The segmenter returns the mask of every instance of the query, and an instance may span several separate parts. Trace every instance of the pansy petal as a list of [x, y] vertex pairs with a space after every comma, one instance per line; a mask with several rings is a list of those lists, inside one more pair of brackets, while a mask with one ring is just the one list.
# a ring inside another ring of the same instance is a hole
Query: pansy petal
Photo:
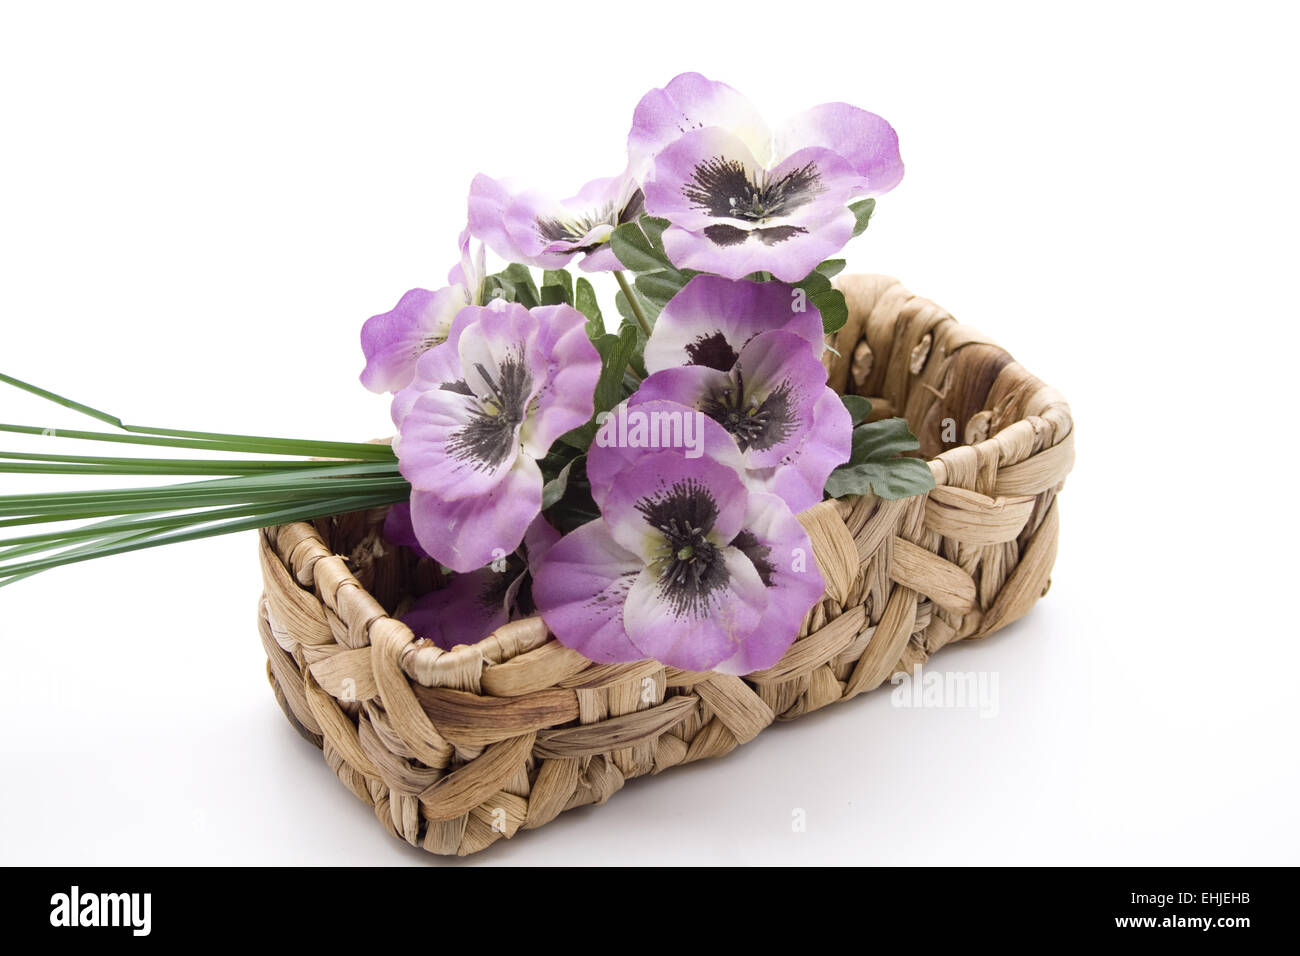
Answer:
[[599, 247], [608, 242], [615, 228], [613, 224], [604, 222], [593, 225], [575, 238], [570, 238], [555, 240], [545, 247], [546, 252], [570, 255], [574, 252]]
[[519, 423], [529, 402], [544, 382], [546, 369], [545, 360], [536, 346], [539, 334], [539, 319], [523, 306], [498, 299], [485, 307], [467, 307], [475, 319], [467, 325], [457, 341], [457, 349], [464, 380], [470, 392]]
[[652, 177], [644, 185], [646, 209], [649, 214], [666, 218], [685, 230], [701, 230], [723, 222], [742, 228], [758, 215], [756, 205], [762, 194], [763, 168], [743, 142], [724, 128], [711, 127], [687, 133], [665, 148], [655, 159]]
[[826, 371], [821, 362], [805, 349], [801, 338], [784, 330], [756, 335], [743, 349], [732, 373], [740, 399], [733, 401], [729, 395], [712, 394], [703, 410], [721, 424], [735, 437], [743, 452], [749, 467], [768, 467], [776, 464], [798, 446], [802, 438], [813, 425], [815, 405], [825, 390]]
[[834, 469], [848, 460], [851, 452], [852, 434], [851, 416], [838, 395], [831, 388], [825, 388], [815, 404], [813, 426], [805, 433], [797, 450], [772, 467], [750, 472], [746, 480], [750, 487], [774, 493], [780, 497], [797, 513], [818, 503], [823, 499], [826, 480]]
[[[626, 173], [590, 181], [574, 196], [561, 201], [552, 216], [539, 218], [537, 226], [544, 238], [551, 240], [544, 247], [544, 252], [569, 256], [576, 252], [586, 253], [582, 267], [588, 271], [622, 269], [607, 244], [617, 225], [636, 220], [644, 210], [644, 200], [638, 184]], [[595, 262], [587, 263], [586, 259], [603, 252]]]
[[[723, 372], [702, 365], [669, 368], [651, 374], [640, 385], [628, 409], [643, 409], [644, 402], [674, 408], [684, 406], [698, 412], [709, 396], [728, 387], [733, 380], [728, 372]], [[722, 427], [714, 418], [707, 419]]]
[[721, 672], [741, 675], [773, 666], [779, 661], [795, 640], [806, 615], [824, 595], [824, 581], [817, 566], [808, 534], [792, 511], [776, 496], [760, 493], [752, 493], [744, 529], [731, 544], [750, 559], [767, 590], [768, 602], [762, 619], [732, 657], [717, 666]]
[[523, 254], [506, 228], [506, 213], [514, 201], [517, 187], [509, 181], [500, 181], [479, 173], [472, 181], [468, 201], [468, 228], [471, 234], [482, 241], [502, 258], [511, 261], [523, 261]]
[[481, 241], [473, 254], [470, 248], [471, 233], [468, 225], [459, 236], [460, 260], [448, 273], [448, 281], [450, 285], [462, 287], [465, 291], [468, 304], [475, 305], [481, 304], [482, 283], [486, 275], [485, 246]]
[[893, 189], [903, 178], [904, 168], [899, 151], [898, 137], [893, 128], [880, 116], [844, 103], [826, 103], [812, 108], [792, 118], [779, 129], [776, 135], [776, 154], [783, 157], [803, 147], [814, 146], [832, 150], [844, 158], [858, 174], [868, 180], [868, 195], [878, 195]]
[[604, 421], [588, 451], [586, 470], [593, 498], [602, 507], [618, 474], [626, 468], [638, 468], [647, 450], [678, 447], [688, 459], [707, 457], [740, 473], [744, 470], [744, 462], [737, 444], [722, 427], [695, 408], [676, 402], [656, 400], [643, 384], [628, 402], [614, 409]]
[[540, 561], [553, 546], [561, 539], [561, 535], [542, 514], [539, 514], [529, 526], [525, 534], [523, 544], [525, 554], [529, 563]]
[[674, 539], [693, 530], [716, 544], [725, 544], [739, 531], [746, 510], [747, 494], [740, 476], [735, 470], [707, 457], [691, 459], [679, 451], [648, 451], [641, 454], [634, 466], [621, 471], [601, 506], [603, 519], [613, 537], [621, 546], [637, 555], [646, 563], [657, 561], [672, 551]]
[[666, 229], [662, 237], [667, 256], [677, 268], [716, 273], [731, 279], [738, 279], [758, 271], [769, 272], [784, 282], [796, 282], [804, 278], [822, 261], [837, 254], [852, 236], [856, 218], [848, 208], [839, 208], [829, 220], [814, 229], [787, 225], [768, 229], [758, 228], [747, 230], [728, 227], [724, 231], [710, 226], [710, 232], [693, 233], [675, 226]]
[[643, 570], [629, 591], [624, 611], [624, 623], [629, 637], [643, 655], [684, 670], [706, 671], [740, 651], [761, 621], [768, 604], [768, 594], [752, 561], [736, 548], [724, 546], [717, 555], [715, 571], [704, 586], [685, 592], [665, 580], [665, 570], [653, 567]]
[[445, 342], [423, 353], [417, 360], [412, 381], [404, 388], [395, 393], [391, 407], [391, 416], [394, 424], [399, 430], [399, 436], [395, 444], [395, 449], [400, 441], [400, 426], [413, 405], [425, 392], [458, 382], [462, 378], [458, 348], [459, 339], [465, 328], [475, 320], [476, 314], [474, 308], [462, 308], [453, 320]]
[[586, 333], [586, 317], [568, 304], [534, 308], [531, 313], [539, 324], [538, 346], [547, 359], [543, 382], [534, 394], [533, 405], [520, 433], [525, 452], [535, 458], [542, 458], [561, 435], [586, 423], [594, 413], [594, 391], [601, 372], [601, 358]]
[[643, 352], [649, 373], [684, 365], [704, 365], [725, 371], [730, 369], [744, 345], [760, 332], [779, 330], [791, 332], [807, 340], [814, 356], [820, 357], [824, 349], [823, 321], [820, 312], [808, 302], [803, 291], [781, 282], [738, 281], [712, 275], [699, 275], [691, 279], [663, 308]]
[[826, 371], [799, 336], [781, 330], [757, 334], [742, 350], [731, 372], [721, 372], [705, 366], [688, 366], [665, 369], [648, 376], [637, 391], [647, 399], [668, 401], [693, 406], [718, 423], [732, 436], [742, 452], [746, 469], [773, 467], [795, 453], [804, 435], [814, 424], [814, 407], [824, 388]]
[[408, 393], [402, 393], [394, 400], [394, 418], [401, 414], [397, 447], [402, 473], [417, 488], [438, 492], [450, 500], [486, 492], [514, 462], [519, 450], [519, 434], [531, 402], [546, 376], [546, 358], [536, 347], [539, 320], [520, 305], [498, 301], [487, 307], [466, 307], [457, 318], [472, 317], [455, 338], [422, 359], [416, 375], [424, 376], [424, 365], [444, 364], [438, 374], [453, 375], [447, 353], [454, 350], [458, 358], [456, 368], [462, 377], [419, 391], [407, 409]]
[[484, 176], [476, 177], [472, 185], [469, 205], [471, 230], [504, 258], [539, 268], [562, 268], [576, 254], [590, 251], [606, 243], [615, 225], [638, 217], [644, 205], [636, 182], [625, 173], [619, 176], [598, 179], [585, 184], [578, 194], [562, 201], [512, 182], [495, 180]]
[[684, 73], [671, 80], [665, 87], [652, 90], [642, 98], [635, 109], [628, 144], [631, 173], [643, 180], [655, 155], [684, 133], [701, 127], [725, 127], [742, 140], [760, 163], [766, 163], [770, 157], [771, 134], [760, 114], [746, 98], [727, 84], [710, 80], [697, 73]]
[[411, 497], [412, 521], [420, 544], [434, 559], [456, 571], [465, 572], [475, 570], [515, 551], [541, 507], [542, 476], [534, 460], [521, 456], [513, 467], [495, 486], [483, 494], [450, 501], [433, 492], [414, 490]]
[[626, 172], [617, 176], [600, 178], [588, 182], [573, 196], [563, 200], [561, 205], [575, 214], [585, 215], [593, 221], [615, 222], [618, 215], [633, 199], [638, 187], [636, 182]]
[[400, 619], [412, 630], [416, 637], [431, 640], [440, 648], [448, 650], [457, 645], [477, 643], [508, 621], [505, 595], [516, 575], [486, 567], [466, 573], [454, 575], [448, 585], [419, 598]]
[[584, 225], [575, 221], [572, 212], [562, 204], [538, 192], [528, 191], [515, 196], [505, 211], [503, 226], [518, 252], [516, 260], [538, 268], [556, 269], [564, 267], [577, 251], [577, 246], [586, 230]]
[[385, 541], [394, 546], [407, 548], [423, 558], [430, 557], [419, 544], [412, 524], [410, 501], [393, 504], [385, 517], [382, 533]]
[[601, 272], [623, 270], [622, 264], [615, 255], [609, 243], [604, 243], [584, 256], [579, 262], [579, 268], [586, 272]]
[[856, 171], [847, 160], [832, 151], [817, 147], [810, 147], [796, 151], [767, 173], [768, 182], [798, 184], [803, 190], [804, 199], [800, 202], [787, 202], [781, 208], [780, 215], [771, 219], [770, 224], [796, 224], [811, 228], [833, 217], [836, 210], [855, 197], [866, 195], [868, 188], [867, 180]]
[[417, 360], [424, 352], [445, 340], [455, 315], [468, 303], [463, 289], [458, 286], [450, 286], [434, 292], [418, 288], [408, 291], [392, 311], [369, 318], [362, 328], [361, 341], [367, 364], [361, 375], [361, 383], [368, 389], [377, 393], [395, 392], [409, 385], [414, 375]]
[[641, 561], [617, 544], [602, 521], [596, 520], [581, 526], [562, 538], [540, 559], [530, 559], [533, 600], [544, 622], [560, 643], [595, 661], [608, 662], [641, 660], [645, 656], [629, 640], [623, 624], [623, 608], [627, 593], [643, 566]]
[[402, 420], [397, 443], [400, 471], [414, 489], [436, 493], [449, 500], [485, 494], [494, 488], [515, 464], [518, 457], [518, 427], [485, 412], [479, 398], [447, 387], [422, 392]]

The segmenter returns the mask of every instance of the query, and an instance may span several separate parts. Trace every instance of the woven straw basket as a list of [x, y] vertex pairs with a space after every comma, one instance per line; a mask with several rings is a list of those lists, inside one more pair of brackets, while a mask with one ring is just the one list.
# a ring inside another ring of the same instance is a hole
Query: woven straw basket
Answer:
[[1059, 538], [1056, 495], [1073, 463], [1072, 417], [1062, 397], [1025, 371], [1007, 352], [886, 276], [848, 276], [838, 283], [848, 301], [849, 319], [827, 354], [832, 387], [871, 397], [873, 418], [904, 415], [919, 438], [938, 487], [926, 496], [890, 501], [867, 496], [823, 502], [801, 514], [826, 584], [825, 599], [811, 611], [799, 638], [777, 666], [743, 677], [686, 672], [652, 662], [596, 664], [556, 642], [537, 617], [509, 623], [473, 645], [445, 651], [419, 640], [394, 617], [411, 597], [436, 585], [437, 569], [381, 541], [382, 510], [265, 529], [259, 539], [265, 591], [258, 618], [275, 695], [293, 725], [322, 750], [331, 768], [393, 835], [433, 853], [466, 855], [550, 821], [566, 809], [604, 802], [633, 777], [724, 754], [752, 739], [775, 719], [793, 718], [873, 689], [954, 641], [984, 636], [1020, 618], [1047, 589]]

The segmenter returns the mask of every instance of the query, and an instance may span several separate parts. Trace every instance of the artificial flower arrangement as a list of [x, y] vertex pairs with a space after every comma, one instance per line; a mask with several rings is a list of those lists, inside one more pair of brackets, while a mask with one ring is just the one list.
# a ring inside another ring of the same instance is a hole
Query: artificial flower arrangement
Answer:
[[[1003, 352], [888, 279], [838, 276], [844, 246], [868, 227], [876, 201], [904, 176], [895, 131], [880, 116], [840, 102], [813, 107], [773, 130], [735, 89], [690, 72], [645, 95], [634, 109], [623, 173], [590, 182], [564, 201], [481, 174], [472, 181], [458, 261], [439, 290], [413, 289], [361, 328], [365, 388], [391, 395], [392, 443], [294, 440], [140, 426], [9, 376], [0, 380], [112, 426], [109, 432], [1, 425], [9, 433], [200, 450], [202, 457], [150, 458], [4, 453], [8, 472], [198, 477], [176, 485], [0, 497], [0, 527], [66, 525], [0, 539], [0, 586], [63, 564], [239, 530], [260, 529], [267, 593], [261, 618], [272, 680], [286, 713], [395, 834], [436, 852], [471, 852], [582, 803], [600, 802], [627, 777], [730, 750], [778, 716], [794, 716], [872, 688], [950, 641], [987, 634], [1022, 615], [1045, 589], [1056, 545], [1055, 497], [1074, 454], [1068, 406]], [[606, 272], [615, 280], [614, 309], [602, 308], [592, 278]], [[488, 250], [505, 263], [489, 273]]]
[[[461, 259], [440, 291], [413, 290], [363, 328], [367, 388], [394, 393], [395, 450], [412, 499], [390, 512], [387, 533], [455, 572], [449, 586], [424, 596], [404, 618], [417, 634], [447, 648], [479, 640], [512, 617], [536, 610], [560, 642], [599, 662], [656, 659], [684, 669], [746, 673], [774, 665], [825, 588], [797, 515], [832, 493], [916, 494], [934, 486], [927, 465], [896, 454], [917, 447], [901, 418], [858, 425], [864, 402], [846, 403], [826, 385], [825, 338], [845, 322], [845, 301], [828, 281], [844, 263], [832, 258], [868, 224], [876, 195], [895, 187], [904, 173], [895, 132], [882, 118], [853, 106], [831, 103], [800, 114], [773, 135], [750, 104], [729, 86], [688, 73], [644, 97], [635, 110], [623, 174], [593, 181], [563, 202], [480, 174], [471, 185]], [[621, 326], [609, 332], [591, 283], [564, 270], [575, 258], [581, 271], [614, 273]], [[490, 277], [475, 238], [510, 263]], [[539, 286], [528, 267], [544, 270]]]
[[[362, 385], [392, 395], [395, 466], [362, 472], [307, 468], [305, 486], [319, 496], [321, 477], [394, 493], [385, 534], [440, 564], [448, 584], [421, 597], [403, 618], [418, 636], [445, 648], [475, 642], [509, 619], [537, 611], [562, 643], [599, 662], [654, 659], [683, 668], [745, 673], [772, 665], [789, 647], [824, 585], [796, 515], [829, 495], [875, 492], [894, 498], [934, 487], [926, 464], [898, 454], [918, 447], [901, 418], [861, 423], [870, 406], [827, 389], [822, 352], [847, 315], [844, 298], [829, 282], [845, 263], [833, 257], [868, 224], [876, 196], [896, 186], [904, 173], [894, 130], [881, 117], [846, 104], [823, 104], [795, 117], [773, 134], [747, 100], [726, 84], [685, 73], [644, 97], [634, 111], [626, 168], [619, 176], [593, 180], [565, 201], [480, 174], [471, 184], [460, 258], [442, 289], [407, 291], [393, 309], [364, 323]], [[582, 271], [614, 274], [621, 325], [609, 331], [592, 283], [565, 270], [575, 260]], [[30, 560], [0, 568], [0, 575], [21, 576], [45, 564]], [[274, 519], [317, 517], [311, 506], [277, 509]], [[11, 549], [62, 543], [68, 538], [10, 540]], [[155, 530], [138, 515], [124, 525], [132, 533]], [[485, 246], [507, 263], [488, 275]]]

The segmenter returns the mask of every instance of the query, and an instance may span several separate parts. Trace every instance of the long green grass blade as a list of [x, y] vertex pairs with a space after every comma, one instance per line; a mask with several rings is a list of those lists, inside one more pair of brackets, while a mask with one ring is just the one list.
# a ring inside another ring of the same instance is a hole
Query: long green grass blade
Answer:
[[[44, 454], [21, 452], [0, 452], [0, 469], [5, 468], [4, 461], [61, 464], [96, 465], [108, 469], [119, 467], [130, 469], [146, 468], [167, 469], [173, 467], [199, 467], [209, 469], [216, 475], [234, 475], [248, 473], [318, 469], [335, 465], [334, 461], [287, 461], [266, 459], [155, 458], [95, 456], [60, 454]], [[160, 470], [158, 474], [168, 473]]]
[[316, 442], [286, 439], [248, 439], [238, 436], [202, 438], [190, 437], [163, 437], [153, 434], [122, 434], [8, 424], [0, 424], [0, 432], [77, 440], [176, 448], [187, 448], [215, 452], [383, 461], [396, 460], [391, 447], [384, 444]]
[[307, 471], [314, 467], [311, 462], [290, 462], [280, 463], [281, 469], [265, 467], [260, 463], [249, 464], [197, 461], [192, 463], [178, 462], [168, 464], [116, 465], [68, 463], [35, 461], [9, 461], [0, 453], [0, 474], [92, 475], [103, 476], [173, 476], [220, 475], [235, 476], [265, 473], [275, 470]]
[[[11, 385], [30, 394], [135, 435], [156, 437], [138, 441], [143, 444], [171, 445], [175, 447], [203, 447], [216, 450], [218, 445], [233, 446], [221, 450], [228, 450], [281, 455], [376, 459], [394, 457], [389, 446], [367, 443], [322, 442], [306, 440], [195, 431], [128, 425], [118, 417], [0, 372], [0, 383]], [[96, 435], [92, 440], [113, 440], [104, 437], [104, 433], [77, 432], [46, 429], [27, 429], [22, 426], [0, 426], [0, 430], [17, 431], [34, 434], [53, 433], [61, 437], [85, 437]], [[199, 441], [202, 445], [180, 445], [179, 441]]]
[[[404, 496], [410, 493], [393, 462], [371, 463], [323, 463], [317, 468], [289, 473], [281, 472], [205, 480], [150, 488], [101, 490], [0, 496], [0, 528], [152, 512], [175, 511], [226, 504], [340, 496], [356, 489], [355, 484], [341, 483], [344, 479], [382, 479], [384, 492]], [[362, 490], [375, 491], [381, 487], [367, 483]]]
[[[67, 529], [0, 539], [0, 561], [63, 546], [74, 541], [106, 536], [125, 531], [142, 531], [175, 528], [229, 517], [250, 517], [267, 512], [265, 503], [232, 506], [195, 511], [169, 512], [152, 512], [124, 515]], [[316, 503], [327, 503], [336, 499], [328, 496], [315, 501], [304, 498], [303, 507], [307, 508]]]
[[[84, 497], [64, 502], [59, 494], [51, 495], [49, 501], [0, 504], [0, 517], [65, 515], [102, 516], [153, 511], [170, 511], [246, 503], [251, 501], [284, 503], [321, 498], [322, 489], [313, 494], [300, 491], [263, 490], [187, 492], [183, 494], [168, 494], [157, 490], [148, 495], [118, 496], [106, 491], [97, 497]], [[394, 501], [409, 495], [409, 485], [401, 480], [363, 479], [355, 481], [338, 481], [331, 492], [339, 497], [364, 494], [389, 496]]]
[[[117, 416], [0, 373], [0, 382], [113, 427], [110, 432], [0, 424], [0, 433], [199, 451], [205, 456], [178, 458], [0, 451], [0, 473], [116, 477], [192, 477], [199, 479], [152, 486], [42, 492], [0, 496], [0, 529], [62, 524], [57, 530], [13, 534], [0, 538], [0, 588], [61, 565], [224, 534], [386, 505], [407, 500], [411, 487], [401, 475], [393, 449], [381, 444], [301, 440], [125, 425]], [[271, 458], [222, 457], [231, 453]]]
[[306, 520], [393, 503], [393, 496], [363, 495], [350, 497], [301, 502], [276, 510], [200, 526], [136, 534], [124, 532], [125, 537], [113, 536], [113, 540], [90, 545], [42, 559], [0, 566], [0, 588], [22, 577], [64, 565], [139, 550], [280, 524], [292, 521]]

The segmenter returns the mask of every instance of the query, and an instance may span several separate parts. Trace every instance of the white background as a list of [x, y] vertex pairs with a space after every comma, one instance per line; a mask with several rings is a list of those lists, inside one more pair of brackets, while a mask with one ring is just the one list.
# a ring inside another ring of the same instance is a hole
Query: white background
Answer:
[[[4, 4], [0, 20], [0, 368], [145, 424], [347, 440], [388, 434], [387, 403], [358, 386], [360, 323], [414, 286], [438, 287], [452, 261], [473, 174], [523, 175], [566, 196], [588, 178], [618, 172], [632, 108], [643, 92], [690, 68], [740, 87], [775, 121], [817, 102], [843, 99], [885, 115], [899, 131], [908, 174], [849, 252], [851, 269], [890, 273], [992, 336], [1072, 401], [1079, 461], [1063, 495], [1061, 545], [1052, 590], [1027, 619], [988, 641], [944, 651], [934, 666], [998, 674], [1000, 711], [895, 709], [886, 690], [773, 729], [730, 756], [630, 784], [605, 807], [577, 811], [475, 858], [474, 863], [1300, 863], [1297, 691], [1295, 432], [1297, 153], [1293, 13], [1283, 4], [916, 5], [853, 3], [711, 5], [697, 2], [633, 4]], [[253, 614], [260, 584], [252, 533], [64, 569], [1, 590], [0, 861], [7, 863], [439, 863], [391, 838], [281, 717], [268, 688]], [[0, 392], [0, 421], [71, 426], [67, 414]], [[6, 492], [68, 485], [27, 476], [0, 480]], [[794, 809], [806, 810], [807, 832], [791, 832]]]

